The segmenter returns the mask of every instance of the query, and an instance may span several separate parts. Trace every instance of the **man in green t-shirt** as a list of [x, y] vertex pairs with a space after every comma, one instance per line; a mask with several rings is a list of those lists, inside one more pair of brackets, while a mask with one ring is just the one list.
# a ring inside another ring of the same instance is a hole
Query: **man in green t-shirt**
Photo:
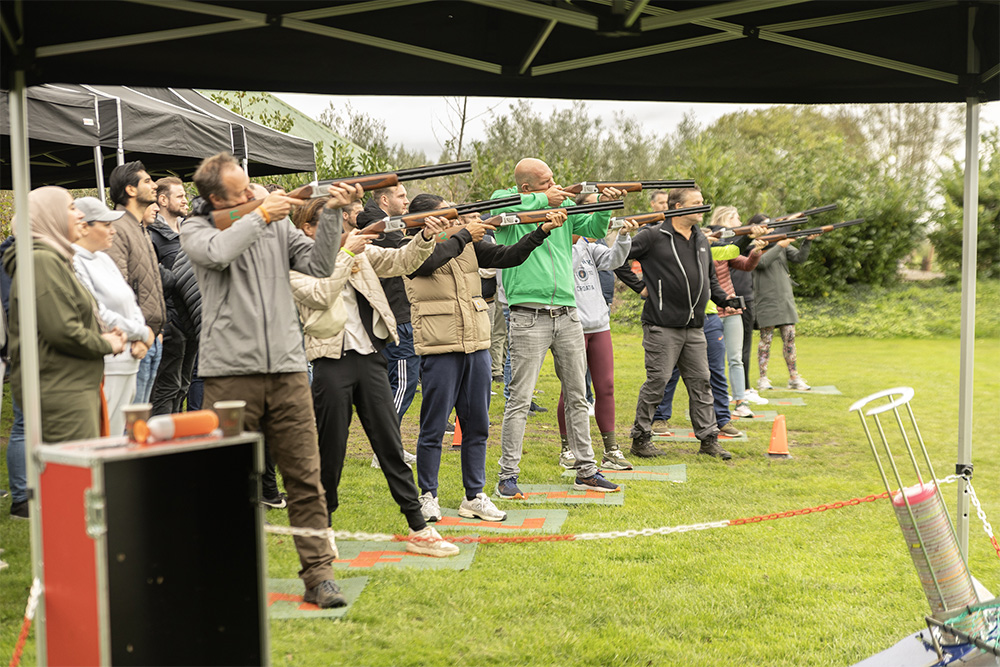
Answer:
[[[557, 229], [519, 266], [502, 269], [501, 280], [510, 308], [510, 351], [512, 374], [509, 399], [505, 408], [501, 434], [500, 480], [497, 489], [501, 498], [524, 498], [517, 485], [524, 433], [530, 403], [541, 365], [547, 351], [552, 349], [556, 372], [564, 393], [568, 445], [576, 460], [575, 489], [614, 493], [621, 488], [602, 477], [595, 463], [590, 434], [590, 423], [584, 385], [586, 366], [584, 334], [576, 306], [572, 259], [573, 235], [602, 238], [607, 234], [610, 212], [604, 211], [587, 214], [570, 214], [565, 224]], [[555, 183], [551, 169], [541, 160], [526, 157], [515, 166], [514, 174], [516, 186], [492, 193], [494, 199], [521, 193], [521, 205], [493, 210], [493, 214], [522, 212], [574, 205], [573, 196]], [[535, 230], [537, 224], [502, 225], [496, 232], [497, 243], [509, 245]], [[624, 198], [625, 192], [610, 188], [601, 195], [602, 201]]]

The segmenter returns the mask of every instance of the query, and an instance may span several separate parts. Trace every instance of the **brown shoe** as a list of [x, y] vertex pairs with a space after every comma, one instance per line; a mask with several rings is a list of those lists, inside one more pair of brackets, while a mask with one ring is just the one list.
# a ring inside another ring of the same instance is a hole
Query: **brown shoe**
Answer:
[[714, 435], [701, 441], [700, 454], [706, 454], [710, 456], [721, 458], [723, 460], [727, 461], [731, 459], [732, 455], [718, 444], [718, 437]]
[[744, 433], [736, 428], [731, 421], [724, 426], [720, 429], [720, 435], [732, 438], [737, 438], [745, 435]]
[[660, 456], [665, 456], [666, 452], [656, 447], [651, 444], [651, 434], [647, 432], [633, 438], [630, 451], [632, 455], [642, 458], [652, 458]]

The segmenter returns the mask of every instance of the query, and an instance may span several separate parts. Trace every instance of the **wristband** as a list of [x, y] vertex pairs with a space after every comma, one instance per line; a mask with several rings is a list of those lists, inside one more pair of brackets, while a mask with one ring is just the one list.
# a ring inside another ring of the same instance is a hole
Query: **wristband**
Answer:
[[262, 206], [258, 207], [258, 211], [263, 219], [264, 219], [266, 224], [270, 224], [271, 220], [270, 216], [267, 210]]
[[349, 256], [354, 257], [356, 256], [355, 253], [354, 253], [346, 248], [341, 248], [341, 252], [342, 251], [348, 254]]

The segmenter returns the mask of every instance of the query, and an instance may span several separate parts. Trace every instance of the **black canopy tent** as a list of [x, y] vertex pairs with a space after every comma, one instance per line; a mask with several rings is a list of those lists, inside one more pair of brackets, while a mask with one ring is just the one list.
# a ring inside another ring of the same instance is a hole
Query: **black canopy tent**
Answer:
[[[964, 233], [958, 466], [971, 465], [972, 375], [974, 355], [979, 103], [1000, 99], [1000, 0], [728, 0], [381, 0], [187, 1], [59, 2], [0, 0], [2, 37], [0, 87], [10, 89], [16, 208], [24, 211], [29, 180], [24, 86], [59, 81], [340, 94], [474, 95], [738, 103], [962, 102], [967, 104]], [[28, 446], [39, 444], [37, 386], [26, 383], [24, 407]], [[963, 551], [967, 550], [969, 501], [966, 484], [958, 485], [958, 532]], [[37, 350], [27, 339], [21, 354], [26, 378], [37, 377]], [[23, 330], [34, 331], [34, 308], [24, 297]], [[32, 271], [31, 254], [25, 246], [17, 257], [21, 270]], [[37, 525], [33, 523], [33, 546], [37, 555]], [[27, 219], [19, 222], [19, 233], [27, 233]]]
[[[176, 90], [177, 95], [159, 96], [160, 90], [137, 87], [64, 84], [48, 84], [29, 88], [27, 94], [29, 121], [29, 150], [33, 185], [52, 184], [67, 187], [103, 187], [104, 178], [113, 166], [128, 160], [141, 160], [153, 176], [172, 174], [188, 180], [203, 157], [226, 150], [253, 166], [253, 174], [293, 173], [315, 170], [314, 148], [311, 142], [284, 134], [249, 121], [190, 90]], [[5, 137], [0, 147], [0, 189], [11, 189], [12, 183], [10, 137]], [[7, 94], [0, 99], [0, 134], [10, 135]], [[201, 102], [199, 106], [186, 100]]]

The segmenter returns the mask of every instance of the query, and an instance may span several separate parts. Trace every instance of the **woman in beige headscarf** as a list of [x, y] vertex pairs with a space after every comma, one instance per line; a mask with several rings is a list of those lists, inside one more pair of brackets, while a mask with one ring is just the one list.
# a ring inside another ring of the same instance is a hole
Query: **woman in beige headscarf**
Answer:
[[[126, 338], [119, 329], [102, 334], [94, 299], [76, 278], [72, 263], [73, 250], [71, 244], [78, 239], [82, 214], [76, 208], [68, 190], [56, 187], [42, 187], [29, 193], [29, 209], [32, 229], [31, 238], [35, 268], [35, 287], [43, 443], [52, 443], [99, 437], [101, 390], [105, 354], [122, 352]], [[10, 348], [12, 363], [11, 384], [15, 395], [21, 402], [23, 382], [21, 372], [18, 278], [15, 247], [11, 247], [3, 256], [4, 268], [12, 278], [10, 304]]]

